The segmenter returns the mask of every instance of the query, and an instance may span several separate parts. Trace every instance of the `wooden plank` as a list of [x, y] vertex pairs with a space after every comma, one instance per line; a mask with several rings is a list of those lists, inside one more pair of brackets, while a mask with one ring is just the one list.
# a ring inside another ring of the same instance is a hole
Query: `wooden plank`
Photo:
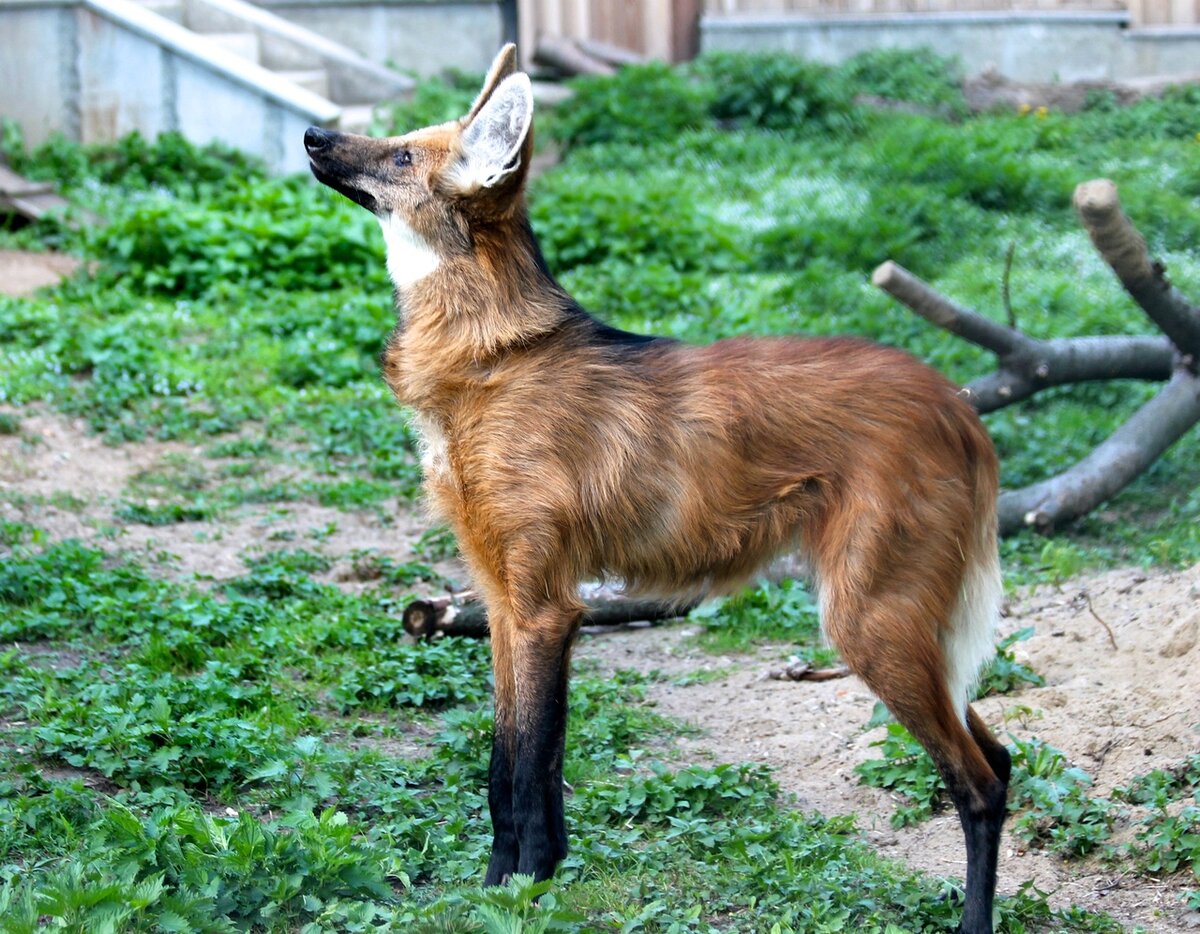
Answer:
[[699, 51], [699, 20], [701, 5], [700, 0], [672, 0], [672, 15], [671, 60], [677, 62], [689, 60], [695, 57]]
[[54, 191], [53, 185], [43, 182], [36, 182], [25, 178], [17, 174], [4, 164], [0, 164], [0, 195], [11, 196], [35, 195]]
[[0, 194], [0, 203], [9, 209], [13, 213], [19, 214], [31, 220], [35, 220], [50, 214], [64, 211], [69, 207], [69, 203], [62, 197], [52, 192], [44, 192], [35, 194], [17, 195]]
[[670, 0], [647, 0], [642, 5], [643, 18], [641, 23], [642, 37], [642, 50], [647, 56], [665, 61], [672, 61], [672, 9]]

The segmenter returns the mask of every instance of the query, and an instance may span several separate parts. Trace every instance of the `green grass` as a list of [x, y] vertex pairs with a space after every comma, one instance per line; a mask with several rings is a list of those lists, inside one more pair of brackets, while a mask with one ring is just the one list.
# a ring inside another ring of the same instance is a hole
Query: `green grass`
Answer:
[[[5, 493], [25, 518], [0, 521], [0, 932], [54, 925], [73, 930], [518, 930], [683, 931], [950, 930], [959, 912], [947, 882], [911, 874], [873, 855], [847, 819], [799, 813], [778, 792], [766, 770], [750, 765], [689, 766], [674, 757], [681, 729], [644, 704], [645, 676], [582, 670], [574, 681], [567, 763], [572, 853], [549, 891], [518, 879], [506, 890], [477, 889], [489, 842], [484, 785], [491, 727], [486, 645], [462, 639], [409, 645], [398, 623], [404, 590], [440, 588], [433, 565], [457, 552], [452, 534], [431, 528], [408, 554], [355, 553], [355, 588], [327, 584], [329, 526], [308, 537], [267, 532], [242, 574], [222, 582], [166, 578], [143, 557], [53, 538], [39, 526], [32, 497]], [[657, 65], [579, 84], [572, 106], [538, 120], [568, 155], [531, 187], [531, 216], [552, 267], [583, 303], [613, 325], [700, 341], [756, 333], [859, 334], [907, 348], [960, 381], [987, 371], [990, 359], [922, 322], [869, 285], [870, 269], [891, 257], [956, 299], [999, 319], [1003, 256], [1014, 241], [1013, 305], [1021, 326], [1036, 337], [1149, 332], [1071, 216], [1072, 186], [1100, 174], [1118, 181], [1126, 208], [1183, 291], [1200, 299], [1200, 179], [1193, 89], [1122, 109], [1099, 97], [1082, 115], [966, 115], [950, 64], [931, 56], [875, 52], [836, 70], [780, 58], [715, 57], [675, 71]], [[187, 451], [136, 477], [104, 516], [116, 538], [129, 525], [220, 524], [241, 509], [303, 500], [351, 512], [411, 509], [420, 482], [416, 440], [381, 383], [377, 359], [395, 319], [376, 226], [366, 213], [305, 178], [272, 179], [237, 153], [191, 146], [175, 135], [86, 149], [60, 141], [27, 153], [7, 128], [3, 150], [19, 172], [60, 182], [74, 203], [110, 219], [102, 229], [43, 223], [0, 237], [5, 246], [68, 249], [90, 262], [74, 279], [29, 299], [0, 298], [0, 435], [24, 434], [29, 406], [78, 416], [112, 445], [151, 438], [183, 443]], [[1057, 752], [1034, 741], [1017, 746], [1016, 831], [1031, 847], [1128, 860], [1140, 873], [1196, 872], [1196, 763], [1145, 776], [1102, 799]], [[1200, 439], [1194, 431], [1103, 510], [1048, 539], [1027, 532], [1003, 543], [1009, 582], [1060, 581], [1086, 568], [1127, 562], [1181, 566], [1200, 560]], [[1060, 388], [987, 418], [1009, 486], [1045, 478], [1086, 453], [1154, 390], [1136, 384]], [[701, 647], [720, 654], [765, 645], [827, 664], [811, 597], [792, 585], [757, 588], [693, 614]], [[912, 797], [900, 819], [916, 820], [939, 805], [938, 782], [906, 737], [893, 729], [867, 778]], [[999, 903], [1002, 931], [1115, 930], [1113, 922], [1073, 907], [1057, 913], [1029, 887]], [[380, 117], [400, 129], [447, 118], [470, 103], [474, 83], [457, 78]], [[1016, 661], [1003, 645], [984, 688], [1008, 691], [1039, 676]], [[874, 111], [855, 102], [862, 95], [913, 102], [922, 114]], [[1133, 842], [1114, 844], [1113, 827], [1133, 826]]]

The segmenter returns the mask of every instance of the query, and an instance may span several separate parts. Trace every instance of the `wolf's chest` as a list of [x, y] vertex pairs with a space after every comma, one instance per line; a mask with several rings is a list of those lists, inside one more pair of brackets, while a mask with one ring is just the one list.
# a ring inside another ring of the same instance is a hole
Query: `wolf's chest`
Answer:
[[449, 441], [437, 419], [420, 413], [414, 413], [412, 423], [418, 434], [419, 453], [422, 470], [427, 479], [442, 482], [450, 479]]

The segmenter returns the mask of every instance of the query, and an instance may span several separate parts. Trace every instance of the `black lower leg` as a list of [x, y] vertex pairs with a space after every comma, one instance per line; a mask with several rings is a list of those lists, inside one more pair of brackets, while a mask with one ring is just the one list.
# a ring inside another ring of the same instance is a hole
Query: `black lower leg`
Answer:
[[493, 844], [484, 885], [502, 885], [509, 876], [517, 871], [519, 856], [519, 848], [513, 809], [513, 758], [509, 751], [515, 746], [516, 736], [511, 734], [512, 725], [504, 725], [498, 711], [497, 716], [489, 774], [488, 794], [489, 808], [493, 829]]
[[967, 871], [965, 901], [960, 930], [965, 934], [989, 934], [993, 931], [992, 913], [1000, 837], [1005, 814], [1006, 783], [996, 777], [982, 787], [973, 789], [948, 779], [947, 783], [962, 824], [967, 852]]
[[518, 755], [513, 781], [513, 809], [520, 845], [518, 872], [532, 875], [538, 880], [551, 877], [557, 864], [567, 853], [563, 796], [562, 773], [567, 711], [567, 676], [566, 647], [557, 656], [547, 693], [536, 709], [527, 711], [518, 732]]
[[545, 806], [548, 814], [548, 827], [551, 845], [556, 860], [562, 860], [569, 853], [565, 824], [563, 766], [568, 709], [569, 643], [564, 649], [560, 664], [560, 681], [556, 690], [557, 703], [555, 707], [557, 719], [553, 726], [553, 733], [557, 738], [551, 765], [550, 779], [547, 785]]
[[1011, 775], [1011, 756], [1003, 744], [993, 735], [984, 722], [973, 709], [968, 707], [968, 726], [972, 737], [981, 750], [997, 778], [1007, 786]]

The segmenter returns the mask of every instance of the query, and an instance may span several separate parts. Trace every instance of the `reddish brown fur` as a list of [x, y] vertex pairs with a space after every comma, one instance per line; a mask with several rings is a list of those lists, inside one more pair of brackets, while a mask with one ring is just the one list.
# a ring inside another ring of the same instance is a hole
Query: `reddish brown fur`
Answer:
[[[521, 746], [561, 699], [569, 654], [581, 608], [576, 589], [582, 580], [608, 574], [635, 589], [682, 598], [737, 586], [780, 552], [799, 549], [816, 572], [826, 632], [851, 666], [930, 750], [954, 789], [971, 845], [971, 822], [994, 812], [997, 782], [1007, 782], [1007, 757], [974, 713], [961, 710], [947, 688], [942, 647], [969, 568], [995, 552], [996, 461], [988, 435], [957, 387], [904, 352], [851, 339], [738, 338], [703, 346], [602, 337], [545, 270], [526, 221], [521, 172], [492, 191], [456, 193], [449, 170], [459, 157], [464, 120], [390, 140], [340, 137], [335, 155], [348, 164], [379, 164], [401, 145], [414, 151], [414, 175], [396, 186], [391, 204], [440, 255], [435, 272], [401, 290], [401, 321], [385, 352], [385, 379], [398, 400], [414, 410], [435, 451], [425, 477], [433, 508], [451, 524], [489, 609], [495, 669], [498, 755], [510, 771], [492, 773], [517, 803], [515, 816], [495, 817], [498, 853], [526, 830], [521, 821], [555, 824], [525, 799], [554, 790], [522, 791]], [[977, 906], [969, 930], [990, 930], [990, 879], [984, 905]], [[499, 61], [471, 116], [512, 66]], [[531, 151], [531, 134], [521, 147], [524, 166]]]

